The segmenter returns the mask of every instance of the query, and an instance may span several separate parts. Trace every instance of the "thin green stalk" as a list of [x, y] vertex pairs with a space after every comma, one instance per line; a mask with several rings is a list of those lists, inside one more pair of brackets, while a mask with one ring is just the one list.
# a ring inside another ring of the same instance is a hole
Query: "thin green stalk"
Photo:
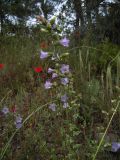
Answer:
[[[3, 149], [3, 151], [1, 153], [0, 160], [2, 160], [8, 148], [8, 147], [10, 144], [15, 135], [19, 130], [20, 129], [22, 128], [19, 128], [15, 130], [15, 131], [10, 138], [9, 141], [8, 141]], [[52, 102], [46, 103], [46, 104], [39, 107], [37, 109], [27, 116], [25, 120], [23, 121], [22, 125], [23, 127], [23, 123], [24, 125], [26, 121], [38, 111], [49, 104], [53, 102], [52, 100]], [[55, 101], [57, 100], [53, 100]]]
[[109, 63], [108, 65], [112, 64], [112, 62], [116, 60], [120, 55], [120, 51]]
[[94, 49], [94, 50], [103, 51], [103, 50], [92, 47], [88, 46], [82, 46], [78, 47], [74, 47], [70, 49], [67, 50], [67, 52], [68, 52], [72, 50], [83, 48]]
[[0, 102], [0, 106], [1, 105], [5, 98], [9, 97], [7, 96], [13, 91], [9, 90], [11, 91], [8, 91], [6, 95], [4, 96]]
[[95, 160], [99, 151], [104, 139], [107, 132], [112, 121], [114, 116], [116, 113], [119, 107], [120, 101], [118, 101], [117, 105], [113, 113], [109, 122], [103, 135], [98, 146], [96, 151], [93, 157], [93, 160]]

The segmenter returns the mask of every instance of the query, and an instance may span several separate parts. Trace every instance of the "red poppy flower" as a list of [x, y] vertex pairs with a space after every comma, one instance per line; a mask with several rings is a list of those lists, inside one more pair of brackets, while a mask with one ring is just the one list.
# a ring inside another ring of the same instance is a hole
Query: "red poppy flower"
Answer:
[[11, 111], [11, 112], [15, 113], [16, 111], [16, 106], [12, 106]]
[[39, 73], [43, 71], [42, 67], [35, 67], [34, 70], [36, 73]]
[[46, 42], [41, 42], [40, 44], [40, 48], [44, 49], [47, 48], [48, 48], [48, 46]]
[[0, 64], [0, 70], [4, 68], [4, 64]]

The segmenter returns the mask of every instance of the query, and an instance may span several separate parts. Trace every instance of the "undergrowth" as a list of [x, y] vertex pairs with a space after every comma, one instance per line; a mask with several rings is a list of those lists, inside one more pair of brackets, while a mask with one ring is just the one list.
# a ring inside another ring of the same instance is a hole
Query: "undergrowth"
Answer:
[[[59, 44], [60, 36], [57, 31], [53, 32], [48, 26], [41, 31], [41, 36], [36, 39], [32, 37], [9, 36], [5, 37], [1, 37], [2, 44], [0, 48], [0, 63], [4, 64], [4, 68], [0, 70], [0, 84], [1, 132], [1, 146], [2, 150], [1, 155], [1, 159], [8, 160], [16, 160], [20, 159], [29, 160], [37, 159], [48, 160], [82, 160], [102, 159], [105, 155], [108, 159], [118, 158], [118, 155], [112, 155], [108, 152], [112, 142], [115, 141], [120, 142], [120, 136], [119, 132], [120, 128], [119, 120], [120, 118], [120, 110], [119, 106], [120, 96], [120, 60], [119, 47], [113, 45], [105, 42], [105, 43], [94, 46], [84, 46], [84, 44], [74, 48], [64, 46]], [[53, 88], [48, 91], [45, 87], [45, 82], [51, 78], [48, 72], [48, 68], [53, 68], [58, 77], [53, 80]], [[40, 58], [39, 52], [42, 50], [45, 52], [50, 52], [48, 58], [44, 60]], [[60, 69], [62, 64], [69, 65], [69, 71], [61, 74]], [[21, 117], [21, 127], [16, 128], [15, 118], [20, 115]], [[67, 93], [68, 99], [64, 104], [59, 99]], [[69, 82], [64, 84], [60, 84], [60, 78], [65, 78], [69, 78]], [[9, 113], [5, 114], [2, 109], [6, 106], [9, 110]], [[52, 61], [51, 59], [54, 53], [58, 60]], [[42, 68], [42, 72], [36, 71], [37, 67]], [[49, 106], [54, 103], [56, 106]]]

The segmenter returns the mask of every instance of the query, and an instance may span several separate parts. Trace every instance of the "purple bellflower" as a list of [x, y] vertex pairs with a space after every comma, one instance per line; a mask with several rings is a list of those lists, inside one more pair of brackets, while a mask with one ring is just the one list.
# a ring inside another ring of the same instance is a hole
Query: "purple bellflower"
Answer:
[[21, 128], [22, 126], [22, 118], [19, 114], [16, 118], [15, 123], [17, 129]]
[[58, 74], [57, 73], [53, 73], [52, 75], [52, 79], [59, 77], [58, 76]]
[[21, 118], [20, 113], [16, 118], [16, 123], [22, 123], [22, 116]]
[[15, 121], [16, 128], [18, 129], [22, 127], [22, 123], [16, 123]]
[[66, 94], [65, 93], [62, 97], [61, 95], [61, 102], [65, 103], [66, 101], [67, 103], [68, 98]]
[[67, 77], [65, 78], [61, 78], [61, 84], [66, 85], [69, 83], [69, 79]]
[[5, 115], [10, 112], [9, 111], [8, 107], [4, 106], [2, 110], [2, 114], [3, 112]]
[[60, 69], [60, 70], [62, 74], [67, 73], [69, 73], [69, 65], [62, 64], [61, 68]]
[[116, 142], [113, 142], [112, 145], [111, 151], [114, 152], [118, 152], [116, 151], [120, 150], [120, 143]]
[[69, 47], [69, 44], [70, 40], [65, 37], [66, 38], [64, 38], [60, 40], [60, 44], [64, 46], [65, 47]]
[[54, 103], [49, 105], [49, 109], [53, 110], [51, 111], [56, 111], [56, 104]]
[[68, 103], [64, 103], [63, 106], [63, 108], [67, 108], [69, 106]]
[[53, 73], [54, 69], [50, 68], [48, 68], [48, 73], [50, 73], [48, 74]]
[[52, 86], [52, 82], [51, 84], [50, 80], [47, 80], [44, 85], [45, 87], [45, 89], [50, 89]]
[[48, 57], [48, 52], [45, 52], [41, 50], [40, 55], [40, 59], [43, 59]]

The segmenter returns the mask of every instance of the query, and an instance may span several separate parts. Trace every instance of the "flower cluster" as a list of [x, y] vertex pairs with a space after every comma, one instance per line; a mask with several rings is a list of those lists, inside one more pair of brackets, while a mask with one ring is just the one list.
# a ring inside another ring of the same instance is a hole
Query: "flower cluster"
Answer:
[[[48, 90], [54, 87], [54, 83], [52, 82], [56, 81], [62, 86], [68, 86], [68, 85], [70, 81], [68, 77], [67, 76], [70, 72], [69, 65], [67, 64], [60, 64], [59, 67], [55, 68], [48, 68], [47, 73], [52, 78], [47, 79], [44, 84], [44, 88], [47, 90]], [[9, 113], [12, 112], [14, 114], [15, 118], [15, 119], [14, 123], [17, 129], [21, 128], [22, 126], [22, 118], [20, 114], [16, 113], [16, 107], [14, 106], [10, 109], [6, 106], [4, 106], [2, 110], [2, 112], [5, 116]], [[68, 101], [68, 95], [66, 93], [62, 93], [64, 94], [61, 94], [60, 99], [59, 99], [63, 107], [63, 108], [67, 108], [69, 106]], [[60, 44], [65, 47], [69, 47], [69, 44], [70, 40], [65, 37], [59, 41]], [[40, 59], [43, 60], [49, 57], [50, 57], [49, 53], [46, 51], [41, 50], [40, 53]], [[33, 67], [33, 69], [36, 73], [40, 73], [40, 75], [43, 75], [43, 70], [42, 66], [37, 66], [39, 67]], [[57, 105], [54, 103], [53, 103], [49, 105], [49, 109], [53, 111], [54, 112], [56, 111]], [[53, 54], [55, 55], [52, 55], [51, 59], [53, 62], [57, 60], [60, 60], [60, 56], [57, 54]], [[44, 42], [40, 44], [41, 49], [46, 49], [48, 47], [46, 43]], [[1, 71], [4, 67], [4, 64], [0, 64], [0, 69]]]
[[[19, 113], [16, 117], [16, 118], [14, 123], [17, 129], [21, 128], [22, 126], [22, 118]], [[2, 113], [6, 116], [9, 112], [10, 114], [10, 111], [13, 113], [16, 113], [16, 107], [14, 105], [11, 110], [9, 110], [10, 109], [6, 106], [4, 106], [2, 110]], [[15, 114], [14, 115], [15, 117]]]
[[[61, 79], [57, 73], [55, 73], [55, 69], [49, 68], [48, 69], [48, 73], [51, 74], [52, 74], [52, 79], [59, 77], [60, 79], [60, 83], [64, 86], [66, 86], [69, 82], [69, 81], [68, 77], [61, 77]], [[67, 76], [65, 75], [68, 74], [70, 72], [69, 69], [69, 65], [63, 64], [62, 64], [58, 72], [63, 74], [63, 76]], [[65, 94], [61, 96], [61, 101], [63, 105], [63, 108], [67, 108], [69, 106], [67, 101], [68, 99], [67, 95]], [[45, 83], [45, 89], [49, 89], [52, 88], [53, 84], [52, 84], [51, 80], [47, 80]], [[50, 104], [49, 109], [51, 109], [53, 111], [57, 110], [56, 109], [56, 104], [54, 103], [52, 104]]]
[[[69, 84], [69, 77], [68, 79], [67, 74], [71, 73], [70, 72], [69, 65], [65, 64], [61, 64], [59, 68], [55, 69], [56, 68], [51, 68], [49, 67], [47, 71], [48, 74], [50, 74], [51, 78], [47, 79], [44, 84], [45, 89], [48, 90], [54, 87], [53, 80], [54, 82], [56, 78], [57, 82], [59, 82], [61, 85], [66, 86]], [[66, 93], [65, 94], [61, 96], [61, 103], [63, 104], [63, 108], [67, 108], [68, 106], [68, 101], [67, 103], [68, 97]], [[67, 39], [66, 37], [62, 39], [59, 42], [62, 46], [67, 47], [69, 46], [69, 41], [70, 43], [69, 39]], [[51, 55], [47, 54], [49, 53], [42, 50], [40, 52], [40, 59], [42, 59], [42, 60], [48, 57], [49, 56]], [[49, 109], [53, 110], [51, 111], [56, 111], [56, 106], [58, 106], [54, 103], [52, 103], [51, 105], [50, 103]], [[53, 61], [57, 59], [59, 59], [59, 55], [57, 53], [57, 56], [53, 55], [51, 59]], [[38, 71], [41, 69], [37, 68]]]

